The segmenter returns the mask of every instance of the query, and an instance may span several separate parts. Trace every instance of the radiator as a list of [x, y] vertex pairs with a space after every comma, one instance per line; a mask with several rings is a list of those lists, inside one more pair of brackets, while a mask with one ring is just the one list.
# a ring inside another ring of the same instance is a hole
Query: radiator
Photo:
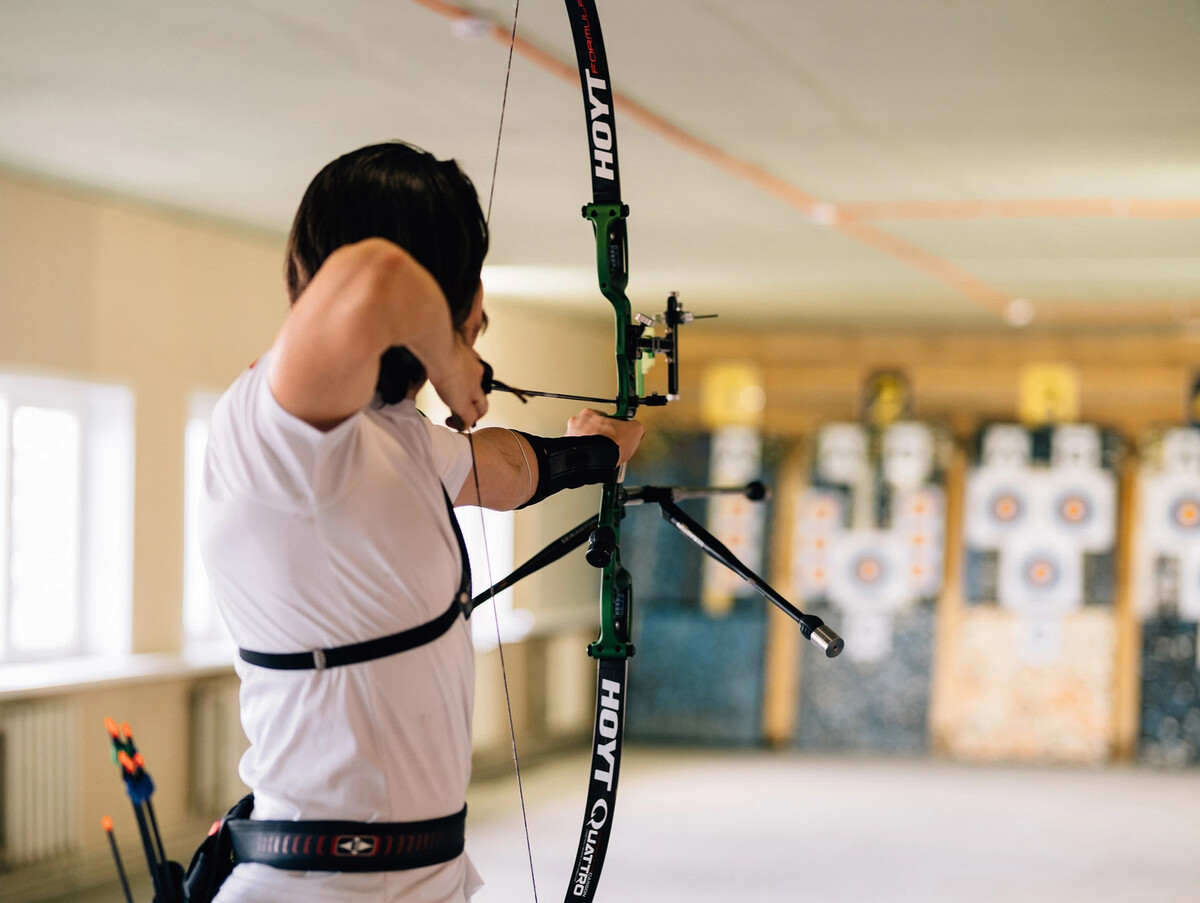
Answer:
[[58, 700], [48, 701], [12, 704], [0, 707], [0, 825], [0, 859], [6, 867], [16, 867], [72, 852], [78, 845], [78, 772], [80, 761], [79, 716], [74, 703]]
[[200, 682], [193, 687], [191, 695], [191, 726], [192, 738], [189, 805], [196, 814], [209, 818], [215, 818], [225, 813], [247, 790], [238, 776], [238, 763], [248, 744], [240, 723], [238, 694], [239, 682], [235, 679], [225, 678]]

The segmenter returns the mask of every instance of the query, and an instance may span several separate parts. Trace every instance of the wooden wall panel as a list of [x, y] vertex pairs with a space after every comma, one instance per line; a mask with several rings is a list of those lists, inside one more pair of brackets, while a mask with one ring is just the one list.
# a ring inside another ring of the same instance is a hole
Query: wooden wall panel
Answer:
[[864, 376], [872, 370], [890, 367], [904, 369], [910, 380], [921, 419], [944, 419], [960, 438], [970, 434], [983, 419], [1009, 419], [1014, 415], [1020, 369], [1031, 363], [1066, 363], [1078, 369], [1082, 390], [1081, 419], [1110, 426], [1133, 438], [1153, 423], [1179, 422], [1191, 373], [1200, 366], [1200, 334], [1182, 331], [1143, 332], [1040, 333], [1016, 330], [934, 334], [832, 331], [778, 333], [722, 330], [717, 323], [692, 326], [682, 342], [681, 402], [646, 415], [649, 422], [699, 423], [700, 381], [706, 362], [751, 358], [763, 368], [767, 402], [765, 429], [770, 434], [805, 434], [824, 421], [856, 417]]

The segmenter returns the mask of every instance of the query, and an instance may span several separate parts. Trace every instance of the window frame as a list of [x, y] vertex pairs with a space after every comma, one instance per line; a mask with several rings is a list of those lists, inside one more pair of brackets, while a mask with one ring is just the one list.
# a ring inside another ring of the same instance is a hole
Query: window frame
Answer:
[[[88, 655], [121, 654], [130, 651], [132, 610], [134, 401], [132, 389], [125, 384], [0, 370], [0, 665], [69, 660]], [[29, 407], [69, 412], [77, 418], [79, 429], [79, 453], [75, 462], [78, 491], [75, 501], [76, 576], [73, 601], [74, 631], [65, 643], [51, 648], [21, 649], [13, 645], [12, 527], [14, 487], [13, 423], [19, 409]]]

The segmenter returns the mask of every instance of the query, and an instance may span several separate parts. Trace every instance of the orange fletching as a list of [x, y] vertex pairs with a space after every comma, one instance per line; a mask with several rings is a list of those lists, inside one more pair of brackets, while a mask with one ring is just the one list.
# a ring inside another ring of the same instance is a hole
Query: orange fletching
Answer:
[[101, 820], [102, 828], [105, 832], [110, 833], [113, 831], [114, 824], [110, 816], [103, 816]]
[[126, 740], [132, 740], [132, 731], [130, 725], [126, 722], [122, 722], [121, 726], [121, 730]]
[[110, 735], [115, 739], [119, 737], [119, 730], [117, 724], [114, 719], [110, 717], [106, 717], [104, 720], [105, 726]]

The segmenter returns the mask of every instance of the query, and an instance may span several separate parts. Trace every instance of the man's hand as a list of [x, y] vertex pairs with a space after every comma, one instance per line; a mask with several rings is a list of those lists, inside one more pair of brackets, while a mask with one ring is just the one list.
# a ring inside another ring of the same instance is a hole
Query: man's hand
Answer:
[[453, 351], [442, 370], [436, 373], [426, 370], [431, 384], [441, 399], [451, 410], [452, 416], [446, 419], [447, 425], [460, 430], [470, 429], [488, 411], [488, 403], [482, 385], [484, 370], [484, 363], [465, 338], [457, 335]]
[[619, 446], [618, 467], [627, 463], [636, 451], [644, 433], [644, 426], [636, 420], [622, 420], [609, 417], [593, 409], [586, 408], [569, 420], [566, 435], [575, 436], [600, 435], [611, 439]]

